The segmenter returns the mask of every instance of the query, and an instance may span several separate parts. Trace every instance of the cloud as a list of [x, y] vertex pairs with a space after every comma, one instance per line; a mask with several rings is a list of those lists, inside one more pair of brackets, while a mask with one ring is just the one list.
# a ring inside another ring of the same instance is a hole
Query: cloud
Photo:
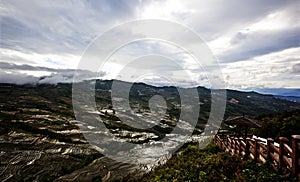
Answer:
[[98, 76], [102, 77], [106, 74], [104, 72], [96, 73], [86, 70], [63, 69], [56, 69], [44, 67], [37, 67], [29, 65], [17, 65], [12, 63], [0, 62], [0, 83], [5, 83], [28, 84], [47, 84], [68, 83], [72, 83], [75, 72], [81, 80], [76, 80], [79, 81], [95, 78]]
[[120, 21], [125, 20], [135, 12], [131, 7], [138, 1], [129, 1], [131, 2], [119, 1], [84, 1], [80, 2], [67, 0], [62, 2], [60, 1], [46, 1], [44, 2], [33, 0], [28, 3], [13, 0], [1, 2], [1, 37], [2, 47], [24, 51], [32, 51], [40, 54], [51, 53], [59, 54], [60, 53], [65, 53], [80, 54], [91, 41], [99, 34]]
[[226, 52], [220, 55], [220, 60], [223, 62], [232, 62], [239, 61], [251, 58], [257, 56], [279, 51], [284, 50], [289, 48], [298, 47], [299, 29], [295, 27], [295, 29], [280, 31], [263, 31], [251, 33], [239, 33], [230, 41], [231, 47]]
[[229, 31], [219, 38], [209, 42], [209, 44], [215, 52], [219, 58], [221, 62], [231, 62], [242, 61], [253, 57], [280, 51], [286, 49], [299, 46], [299, 34], [300, 24], [298, 20], [298, 12], [297, 8], [298, 6], [295, 2], [291, 2], [281, 7], [277, 7], [277, 8], [260, 15], [261, 17], [244, 23], [244, 24], [234, 31]]
[[299, 81], [299, 74], [298, 69], [300, 62], [298, 54], [299, 54], [300, 48], [291, 48], [288, 49], [271, 53], [261, 56], [256, 56], [256, 57], [238, 62], [234, 62], [224, 63], [221, 64], [222, 70], [227, 82], [228, 88], [267, 88], [300, 88]]
[[191, 1], [169, 0], [163, 1], [158, 0], [154, 1], [146, 1], [149, 3], [144, 3], [141, 7], [137, 9], [137, 16], [143, 18], [154, 18], [171, 20], [181, 22], [186, 25], [187, 25], [197, 32], [204, 40], [211, 41], [232, 32], [234, 32], [252, 22], [263, 17], [268, 13], [289, 7], [297, 6], [297, 2], [288, 2], [279, 0], [269, 1], [263, 1], [257, 0], [244, 2], [246, 1], [233, 0], [229, 1], [216, 0], [212, 0], [208, 2], [195, 0]]
[[5, 72], [1, 71], [0, 74], [0, 82], [2, 83], [6, 83], [23, 84], [32, 84], [37, 82], [38, 81], [36, 77], [29, 75], [23, 74], [16, 72]]
[[299, 74], [300, 74], [300, 63], [296, 63], [298, 64], [293, 65], [292, 69], [292, 73]]
[[[193, 0], [189, 1], [171, 0], [147, 0], [117, 1], [113, 0], [87, 1], [45, 1], [31, 0], [30, 3], [11, 0], [9, 1], [1, 1], [0, 14], [0, 60], [1, 76], [1, 81], [13, 82], [13, 80], [19, 83], [23, 78], [29, 82], [34, 82], [34, 79], [45, 75], [39, 82], [46, 82], [71, 81], [69, 71], [76, 69], [81, 57], [89, 44], [93, 42], [95, 38], [112, 27], [124, 22], [139, 19], [155, 18], [175, 21], [189, 27], [205, 40], [220, 62], [225, 77], [230, 87], [260, 87], [264, 86], [289, 87], [295, 87], [300, 86], [296, 82], [299, 60], [295, 51], [299, 46], [299, 32], [300, 28], [298, 2], [277, 0], [263, 1], [259, 0], [249, 1], [234, 0], [230, 1], [212, 0], [208, 2]], [[196, 76], [202, 69], [196, 65], [180, 50], [174, 49], [170, 46], [162, 46], [158, 43], [146, 44], [138, 43], [120, 52], [107, 67], [111, 73], [105, 74], [105, 78], [113, 77], [132, 57], [145, 53], [154, 52], [164, 55], [173, 55], [179, 64], [201, 83], [205, 75]], [[161, 72], [169, 72], [176, 75], [177, 67], [162, 63], [154, 68]], [[108, 43], [134, 32], [133, 31], [107, 38]], [[143, 64], [132, 65], [132, 70], [142, 71]], [[20, 81], [13, 79], [21, 75]], [[98, 45], [100, 49], [108, 45]], [[188, 43], [193, 44], [193, 40], [187, 40]], [[215, 68], [209, 68], [212, 73]], [[160, 26], [154, 29], [159, 31]], [[188, 83], [194, 81], [184, 80]]]

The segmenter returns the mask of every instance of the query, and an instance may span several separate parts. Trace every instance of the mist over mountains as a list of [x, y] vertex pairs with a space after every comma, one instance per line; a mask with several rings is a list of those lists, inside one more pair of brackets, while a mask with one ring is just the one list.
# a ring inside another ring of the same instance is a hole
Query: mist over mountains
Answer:
[[[87, 70], [65, 69], [55, 68], [51, 68], [39, 66], [33, 66], [24, 64], [22, 65], [13, 64], [13, 63], [0, 62], [0, 66], [1, 70], [0, 75], [0, 83], [4, 83], [21, 85], [28, 84], [34, 85], [43, 84], [51, 84], [56, 85], [59, 83], [69, 83], [69, 84], [73, 82], [73, 76], [75, 72], [80, 75], [84, 78], [90, 77], [92, 79], [96, 79], [94, 77], [95, 73]], [[296, 88], [254, 88], [240, 89], [238, 88], [233, 90], [250, 91], [255, 91], [259, 93], [266, 94], [276, 95], [281, 96], [289, 96], [300, 97], [300, 89]], [[103, 72], [98, 74], [99, 77], [103, 77], [107, 73]], [[163, 86], [165, 85], [160, 85]]]

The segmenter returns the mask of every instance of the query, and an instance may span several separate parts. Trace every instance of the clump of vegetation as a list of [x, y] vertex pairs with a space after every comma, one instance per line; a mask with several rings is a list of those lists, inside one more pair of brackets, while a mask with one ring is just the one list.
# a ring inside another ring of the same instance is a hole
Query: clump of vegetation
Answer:
[[280, 136], [284, 137], [291, 138], [291, 135], [300, 135], [300, 110], [294, 110], [294, 111], [277, 113], [276, 115], [272, 114], [263, 114], [261, 115], [257, 118], [262, 126], [262, 128], [256, 129], [253, 133], [261, 137], [268, 138], [274, 138], [276, 141]]
[[233, 156], [221, 150], [219, 147], [212, 143], [206, 149], [200, 150], [196, 144], [190, 144], [174, 155], [166, 164], [159, 166], [149, 173], [144, 175], [141, 181], [213, 181], [297, 181], [290, 172], [283, 173], [274, 171], [269, 163], [259, 164], [253, 161], [246, 161], [237, 156]]

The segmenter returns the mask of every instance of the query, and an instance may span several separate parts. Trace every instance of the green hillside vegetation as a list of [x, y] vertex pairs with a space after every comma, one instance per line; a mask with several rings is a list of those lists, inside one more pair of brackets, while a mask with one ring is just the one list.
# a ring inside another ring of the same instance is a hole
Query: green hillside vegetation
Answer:
[[[197, 144], [187, 144], [178, 152], [165, 164], [154, 169], [155, 170], [144, 176], [143, 181], [267, 181], [297, 181], [296, 179], [289, 170], [283, 171], [276, 171], [273, 169], [269, 160], [264, 164], [259, 164], [251, 160], [243, 160], [238, 156], [234, 156], [222, 150], [212, 142], [209, 146], [202, 150], [199, 150]], [[262, 128], [253, 130], [253, 133], [261, 137], [278, 139], [279, 136], [290, 138], [292, 134], [300, 134], [300, 113], [299, 109], [294, 111], [286, 112], [282, 112], [275, 114], [263, 114], [257, 117], [262, 125]]]
[[286, 137], [290, 139], [291, 135], [300, 135], [300, 110], [297, 110], [288, 112], [287, 111], [278, 113], [276, 114], [263, 114], [258, 117], [257, 118], [262, 126], [262, 128], [254, 130], [254, 134], [255, 134], [261, 137], [268, 138], [272, 138], [276, 140], [277, 140], [279, 136]]
[[142, 179], [143, 182], [163, 181], [167, 182], [172, 181], [201, 181], [205, 182], [216, 181], [246, 181], [250, 182], [289, 181], [296, 181], [296, 178], [288, 171], [274, 171], [271, 167], [270, 163], [268, 162], [264, 164], [259, 164], [253, 161], [247, 160], [243, 160], [237, 156], [233, 156], [223, 151], [212, 142], [209, 146], [202, 150], [199, 149], [197, 144], [188, 144], [173, 156], [166, 164], [159, 166], [149, 173], [145, 175]]

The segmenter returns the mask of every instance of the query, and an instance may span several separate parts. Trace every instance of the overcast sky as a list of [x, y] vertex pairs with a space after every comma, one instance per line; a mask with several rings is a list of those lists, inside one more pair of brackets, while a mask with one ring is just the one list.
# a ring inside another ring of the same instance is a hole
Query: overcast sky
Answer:
[[[300, 38], [300, 2], [296, 0], [287, 1], [279, 0], [255, 0], [247, 1], [235, 0], [225, 1], [213, 0], [207, 1], [191, 0], [187, 1], [177, 0], [130, 1], [102, 0], [71, 1], [65, 0], [33, 1], [9, 0], [0, 2], [0, 32], [1, 43], [0, 50], [0, 82], [30, 83], [38, 80], [43, 83], [68, 82], [72, 81], [72, 72], [76, 69], [87, 46], [93, 42], [96, 37], [107, 31], [114, 26], [133, 20], [148, 19], [160, 19], [174, 21], [188, 27], [194, 31], [204, 40], [218, 60], [227, 88], [237, 89], [258, 88], [300, 88], [300, 60], [299, 56], [300, 50], [299, 46]], [[128, 62], [134, 53], [145, 54], [177, 55], [174, 57], [177, 66], [170, 66], [170, 62], [159, 59], [151, 65], [159, 72], [167, 72], [173, 75], [178, 75], [178, 66], [190, 72], [194, 80], [186, 79], [180, 80], [185, 87], [191, 82], [195, 84], [209, 86], [209, 80], [205, 79], [205, 74], [200, 74], [203, 70], [194, 67], [190, 57], [185, 54], [180, 54], [180, 50], [164, 43], [152, 41], [145, 41], [128, 45], [114, 55], [111, 59], [110, 63], [105, 65], [105, 70], [98, 75], [104, 79], [117, 78], [123, 79], [118, 73]], [[145, 66], [150, 66], [144, 62], [128, 65], [127, 71], [143, 70]], [[164, 84], [166, 80], [158, 79], [154, 75], [140, 79], [158, 85]], [[83, 71], [79, 73], [86, 76], [92, 73]], [[41, 80], [40, 76], [48, 76]], [[139, 76], [138, 71], [135, 79]]]

